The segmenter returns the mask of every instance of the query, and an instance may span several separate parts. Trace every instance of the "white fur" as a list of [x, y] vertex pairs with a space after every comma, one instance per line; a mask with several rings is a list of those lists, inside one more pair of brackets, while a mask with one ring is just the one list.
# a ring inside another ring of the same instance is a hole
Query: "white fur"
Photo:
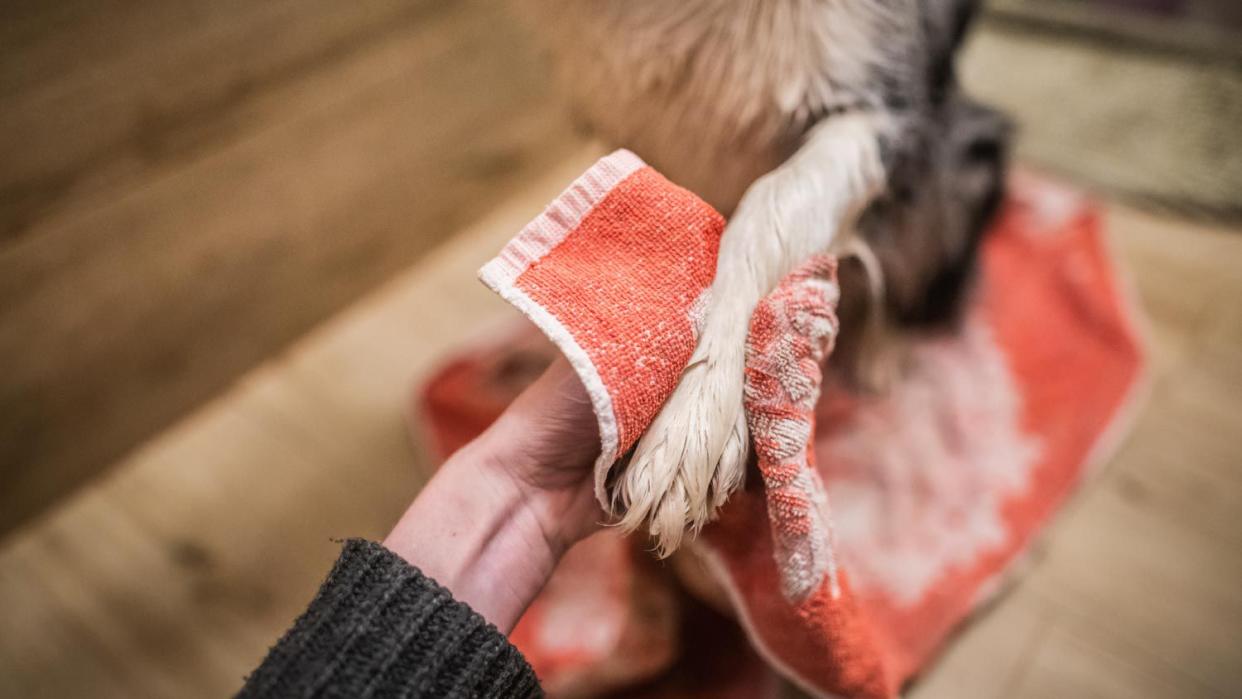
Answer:
[[685, 531], [699, 529], [743, 480], [747, 447], [747, 430], [742, 405], [744, 350], [749, 318], [756, 305], [780, 280], [812, 255], [833, 249], [885, 181], [877, 137], [884, 126], [881, 115], [855, 114], [827, 120], [812, 130], [804, 146], [787, 162], [756, 181], [746, 193], [724, 233], [705, 323], [699, 344], [676, 389], [640, 441], [618, 483], [616, 494], [624, 528], [634, 529], [645, 523], [663, 555], [677, 549]]
[[697, 531], [742, 482], [748, 443], [742, 400], [744, 350], [749, 317], [755, 306], [785, 275], [814, 254], [831, 249], [885, 180], [876, 138], [887, 125], [877, 113], [864, 110], [816, 121], [828, 113], [880, 103], [871, 68], [892, 62], [887, 52], [915, 33], [903, 25], [915, 13], [885, 10], [882, 3], [862, 0], [529, 0], [524, 4], [555, 57], [578, 111], [605, 140], [631, 149], [669, 177], [732, 216], [723, 238], [700, 343], [678, 386], [642, 439], [615, 484], [611, 502], [628, 530], [646, 526], [662, 555], [677, 549], [686, 530]]
[[904, 25], [915, 13], [891, 11], [873, 0], [525, 0], [520, 5], [548, 49], [576, 111], [607, 143], [630, 149], [675, 182], [695, 192], [726, 215], [732, 212], [748, 185], [792, 156], [809, 127], [825, 113], [862, 104], [880, 104], [870, 67], [892, 64], [891, 56], [916, 33]]

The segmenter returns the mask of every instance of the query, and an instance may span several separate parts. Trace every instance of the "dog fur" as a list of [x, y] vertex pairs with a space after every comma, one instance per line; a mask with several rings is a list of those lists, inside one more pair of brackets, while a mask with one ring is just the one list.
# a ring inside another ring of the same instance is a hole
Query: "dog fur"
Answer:
[[612, 507], [625, 529], [646, 528], [664, 555], [678, 548], [686, 532], [696, 532], [744, 481], [748, 442], [742, 399], [745, 323], [757, 303], [788, 273], [817, 252], [863, 250], [860, 259], [873, 261], [870, 279], [862, 264], [842, 264], [842, 364], [859, 374], [863, 352], [856, 340], [868, 316], [881, 309], [891, 337], [952, 322], [969, 280], [978, 241], [1001, 195], [1008, 128], [1004, 118], [964, 97], [955, 79], [953, 58], [977, 6], [976, 0], [525, 0], [523, 7], [553, 54], [577, 114], [601, 138], [631, 150], [729, 216], [699, 344], [678, 386], [611, 485]]

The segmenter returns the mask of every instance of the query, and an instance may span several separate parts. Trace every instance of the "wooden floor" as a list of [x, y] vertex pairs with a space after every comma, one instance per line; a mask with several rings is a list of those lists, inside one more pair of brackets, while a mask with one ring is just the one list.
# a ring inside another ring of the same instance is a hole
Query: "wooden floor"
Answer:
[[[473, 271], [594, 156], [579, 152], [492, 215], [248, 376], [239, 385], [124, 461], [113, 473], [11, 537], [0, 553], [0, 696], [209, 697], [232, 691], [306, 602], [337, 551], [336, 537], [381, 537], [422, 482], [427, 460], [408, 440], [401, 418], [409, 389], [449, 348], [514, 313], [474, 280]], [[1115, 205], [1109, 223], [1121, 258], [1133, 270], [1149, 321], [1155, 375], [1150, 396], [1120, 454], [1060, 518], [1026, 580], [966, 631], [912, 694], [916, 697], [1167, 697], [1181, 699], [1234, 696], [1242, 678], [1242, 532], [1236, 520], [1242, 505], [1242, 352], [1242, 274], [1242, 234], [1148, 216]]]
[[83, 0], [0, 2], [0, 367], [0, 533], [46, 506], [221, 390], [243, 373], [406, 266], [579, 145], [529, 42], [499, 3], [469, 0], [146, 0], [118, 3]]

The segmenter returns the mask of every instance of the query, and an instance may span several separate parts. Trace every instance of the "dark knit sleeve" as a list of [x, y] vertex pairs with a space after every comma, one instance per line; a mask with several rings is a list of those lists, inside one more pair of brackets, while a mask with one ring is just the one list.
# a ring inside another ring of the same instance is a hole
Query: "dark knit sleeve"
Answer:
[[499, 630], [405, 560], [376, 543], [351, 539], [307, 610], [282, 637], [243, 686], [239, 697], [507, 697], [524, 698], [543, 695], [531, 667]]

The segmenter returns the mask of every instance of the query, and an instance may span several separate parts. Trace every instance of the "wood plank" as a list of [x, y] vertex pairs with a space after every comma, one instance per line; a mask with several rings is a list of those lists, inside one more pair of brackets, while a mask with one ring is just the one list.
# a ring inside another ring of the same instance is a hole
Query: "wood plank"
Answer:
[[[115, 40], [143, 45], [99, 66], [74, 64], [62, 82], [11, 86], [21, 97], [6, 148], [28, 154], [3, 170], [29, 183], [39, 167], [78, 172], [99, 186], [83, 185], [39, 211], [0, 247], [0, 361], [6, 368], [0, 402], [0, 533], [33, 513], [214, 393], [329, 315], [401, 269], [581, 143], [554, 102], [537, 57], [507, 15], [489, 2], [422, 3], [416, 13], [385, 2], [315, 14], [316, 5], [274, 4], [236, 18], [204, 1], [188, 9], [161, 9], [132, 29], [117, 19]], [[86, 102], [67, 117], [38, 121], [56, 102], [79, 94]], [[63, 68], [38, 45], [27, 50], [40, 73]], [[67, 134], [64, 151], [31, 154], [59, 133]], [[158, 129], [133, 111], [143, 104], [156, 104]], [[139, 135], [157, 140], [152, 154], [131, 143]], [[166, 21], [171, 37], [142, 43]], [[127, 82], [147, 67], [153, 75], [132, 88]], [[231, 60], [213, 62], [211, 51], [235, 52]]]
[[1160, 666], [1136, 664], [1131, 658], [1107, 652], [1094, 643], [1076, 637], [1060, 628], [1053, 628], [1045, 642], [1039, 645], [1030, 666], [1013, 688], [1002, 696], [1018, 699], [1045, 699], [1049, 697], [1072, 697], [1084, 699], [1131, 699], [1138, 696], [1147, 699], [1183, 699], [1187, 697], [1227, 697], [1229, 694], [1215, 694], [1174, 671], [1167, 671]]
[[1236, 61], [1208, 62], [1190, 54], [1157, 53], [1144, 46], [1118, 46], [1068, 34], [1033, 33], [986, 18], [967, 44], [962, 60], [962, 81], [974, 95], [1014, 116], [1021, 132], [1016, 151], [1027, 163], [1038, 164], [1113, 196], [1189, 216], [1237, 222], [1242, 220], [1242, 141], [1233, 125], [1242, 121], [1242, 71]]
[[218, 696], [234, 691], [279, 631], [308, 600], [339, 547], [331, 539], [350, 536], [380, 537], [412, 497], [426, 470], [422, 455], [411, 451], [402, 418], [412, 381], [432, 368], [445, 351], [479, 329], [473, 324], [516, 314], [474, 279], [474, 271], [596, 155], [575, 157], [530, 186], [528, 196], [498, 212], [373, 295], [365, 304], [312, 334], [280, 359], [256, 370], [233, 390], [131, 457], [110, 476], [89, 487], [64, 506], [21, 530], [0, 553], [0, 593], [21, 612], [0, 614], [0, 664], [5, 674], [0, 696]]
[[0, 241], [7, 243], [31, 233], [37, 219], [86, 195], [120, 191], [147, 170], [234, 139], [259, 125], [246, 114], [247, 103], [271, 90], [324, 70], [396, 31], [441, 13], [443, 3], [372, 0], [343, 4], [322, 0], [265, 2], [184, 0], [172, 2], [101, 3], [97, 2], [5, 3], [0, 24], [0, 152], [5, 166], [0, 172]]
[[1049, 607], [1043, 600], [1019, 586], [1006, 592], [990, 608], [972, 622], [966, 631], [955, 638], [925, 676], [917, 679], [908, 694], [909, 699], [980, 697], [1008, 697], [1027, 669], [1033, 652], [1042, 645], [1049, 632]]
[[1106, 0], [990, 0], [985, 7], [987, 21], [1028, 34], [1038, 32], [1062, 38], [1073, 38], [1094, 46], [1108, 46], [1148, 54], [1161, 53], [1181, 60], [1218, 62], [1227, 65], [1242, 66], [1242, 47], [1238, 46], [1236, 32], [1242, 25], [1242, 9], [1232, 0], [1182, 0], [1171, 12], [1158, 10], [1149, 3], [1119, 3]]

